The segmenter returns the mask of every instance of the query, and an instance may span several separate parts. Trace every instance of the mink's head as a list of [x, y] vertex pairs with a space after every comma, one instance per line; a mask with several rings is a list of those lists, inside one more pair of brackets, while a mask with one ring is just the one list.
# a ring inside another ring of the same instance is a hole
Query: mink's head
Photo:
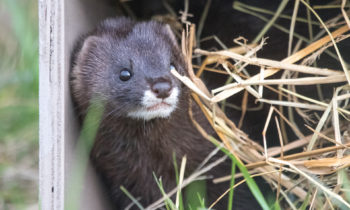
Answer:
[[71, 87], [74, 99], [81, 113], [85, 113], [88, 105], [93, 97], [101, 98], [112, 111], [114, 116], [127, 117], [135, 119], [149, 120], [156, 118], [168, 118], [176, 108], [183, 92], [183, 87], [177, 79], [171, 74], [170, 70], [175, 69], [182, 75], [186, 74], [186, 66], [183, 57], [169, 26], [156, 22], [136, 22], [126, 18], [107, 19], [99, 25], [93, 32], [85, 36], [78, 44], [72, 57], [71, 78]]

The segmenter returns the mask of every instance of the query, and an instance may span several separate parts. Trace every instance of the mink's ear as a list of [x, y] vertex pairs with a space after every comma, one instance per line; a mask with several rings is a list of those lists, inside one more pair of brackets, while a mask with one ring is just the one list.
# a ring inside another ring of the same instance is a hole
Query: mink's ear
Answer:
[[82, 56], [89, 52], [91, 49], [95, 48], [103, 41], [100, 37], [93, 35], [86, 37], [83, 42], [81, 46], [80, 53], [79, 51], [80, 56]]
[[105, 40], [98, 36], [94, 35], [91, 35], [81, 40], [80, 46], [77, 47], [76, 52], [73, 58], [73, 64], [77, 65], [80, 68], [81, 63], [87, 60], [85, 59], [92, 56], [88, 56], [92, 54], [97, 55], [95, 54], [100, 55], [104, 54], [104, 52], [109, 50], [107, 49], [110, 46], [105, 44]]
[[73, 75], [79, 73], [81, 70], [82, 64], [84, 61], [88, 56], [88, 54], [97, 50], [98, 50], [98, 46], [103, 42], [102, 38], [99, 37], [94, 35], [91, 35], [81, 39], [73, 51], [71, 59], [71, 65], [72, 73]]
[[91, 47], [89, 46], [96, 45], [96, 43], [98, 43], [100, 38], [94, 35], [85, 35], [81, 37], [80, 37], [79, 41], [76, 43], [73, 49], [71, 57], [71, 68], [75, 66], [79, 63], [83, 56], [83, 55], [87, 55], [86, 54]]
[[165, 24], [164, 30], [165, 32], [170, 38], [172, 42], [175, 46], [178, 46], [178, 44], [175, 36], [171, 28], [168, 24]]

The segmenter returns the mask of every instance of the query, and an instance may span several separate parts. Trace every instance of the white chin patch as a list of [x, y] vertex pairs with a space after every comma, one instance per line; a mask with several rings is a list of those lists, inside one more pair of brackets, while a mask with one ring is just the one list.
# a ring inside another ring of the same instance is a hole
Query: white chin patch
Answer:
[[173, 88], [171, 93], [170, 96], [164, 99], [157, 98], [155, 94], [150, 90], [146, 90], [142, 99], [142, 107], [128, 113], [128, 117], [130, 117], [136, 119], [150, 120], [156, 118], [168, 118], [175, 109], [177, 105], [178, 100], [179, 90], [176, 86], [175, 88]]

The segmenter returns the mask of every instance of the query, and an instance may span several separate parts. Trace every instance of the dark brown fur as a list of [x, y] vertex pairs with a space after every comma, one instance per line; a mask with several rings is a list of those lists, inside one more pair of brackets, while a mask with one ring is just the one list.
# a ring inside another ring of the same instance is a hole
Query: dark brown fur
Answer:
[[[175, 153], [178, 165], [183, 156], [187, 155], [186, 175], [192, 173], [208, 154], [215, 149], [214, 145], [202, 137], [193, 125], [188, 113], [190, 105], [190, 97], [189, 90], [172, 76], [169, 71], [169, 66], [171, 62], [182, 75], [187, 74], [185, 61], [174, 37], [165, 25], [154, 22], [146, 22], [138, 23], [125, 18], [109, 19], [99, 25], [96, 30], [85, 36], [78, 44], [72, 58], [71, 83], [73, 98], [77, 106], [78, 114], [83, 118], [93, 95], [98, 96], [106, 103], [103, 117], [91, 155], [95, 167], [105, 182], [117, 209], [123, 209], [131, 202], [120, 189], [121, 184], [146, 207], [162, 196], [152, 173], [161, 178], [165, 190], [169, 191], [176, 186], [176, 182], [173, 161], [173, 153]], [[147, 121], [132, 119], [124, 115], [128, 110], [137, 105], [140, 95], [148, 87], [144, 80], [151, 79], [158, 76], [170, 78], [174, 86], [179, 87], [180, 91], [178, 106], [168, 119], [158, 118]], [[258, 205], [245, 186], [235, 191], [235, 209], [258, 209]], [[122, 63], [128, 58], [133, 65], [135, 80], [124, 84], [114, 77], [114, 69]], [[208, 179], [207, 184], [208, 203], [212, 202], [230, 186], [227, 182], [216, 186]], [[211, 134], [215, 135], [197, 105], [193, 105], [193, 110], [196, 120]], [[228, 161], [213, 169], [208, 175], [215, 177], [226, 175], [230, 172], [230, 162]], [[222, 201], [216, 206], [217, 210], [226, 208], [226, 201]], [[220, 153], [211, 159], [213, 161], [224, 155]], [[136, 46], [130, 46], [133, 42]], [[129, 52], [129, 46], [133, 51]]]

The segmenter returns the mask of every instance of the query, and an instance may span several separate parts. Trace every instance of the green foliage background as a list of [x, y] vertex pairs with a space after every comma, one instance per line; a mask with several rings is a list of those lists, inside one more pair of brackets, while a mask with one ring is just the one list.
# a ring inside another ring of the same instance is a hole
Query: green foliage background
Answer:
[[0, 111], [0, 209], [38, 209], [37, 199], [38, 195], [38, 96], [38, 25], [37, 0], [0, 0]]

